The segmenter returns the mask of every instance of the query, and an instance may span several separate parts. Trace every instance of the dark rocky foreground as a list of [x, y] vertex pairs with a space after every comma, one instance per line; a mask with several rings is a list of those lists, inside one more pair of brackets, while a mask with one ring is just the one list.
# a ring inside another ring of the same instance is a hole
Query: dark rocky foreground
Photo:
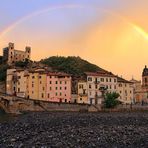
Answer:
[[124, 147], [128, 148], [129, 147], [139, 148], [148, 147], [148, 112], [122, 113], [60, 113], [31, 113], [19, 116], [13, 120], [0, 123], [0, 148], [11, 147], [27, 147], [27, 148], [31, 147], [36, 148], [40, 147], [45, 148], [64, 148], [68, 147], [83, 148], [104, 147], [109, 148]]

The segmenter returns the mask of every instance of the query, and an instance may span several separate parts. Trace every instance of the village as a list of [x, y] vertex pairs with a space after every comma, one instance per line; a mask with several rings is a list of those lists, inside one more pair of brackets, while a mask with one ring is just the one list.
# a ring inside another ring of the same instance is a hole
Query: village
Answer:
[[[106, 70], [102, 70], [95, 72], [88, 72], [86, 71], [85, 75], [85, 79], [79, 79], [75, 85], [73, 86], [72, 79], [74, 78], [70, 74], [62, 72], [55, 72], [50, 69], [50, 67], [40, 63], [38, 63], [33, 66], [22, 68], [15, 67], [13, 63], [20, 61], [31, 60], [31, 47], [26, 47], [24, 51], [15, 49], [14, 43], [9, 43], [7, 47], [3, 49], [3, 62], [7, 63], [11, 67], [7, 69], [6, 80], [6, 88], [5, 90], [7, 95], [17, 96], [22, 98], [39, 100], [53, 102], [57, 102], [85, 104], [102, 104], [104, 100], [104, 95], [107, 93], [111, 93], [115, 92], [119, 94], [118, 100], [124, 104], [136, 104], [147, 103], [148, 97], [148, 69], [146, 66], [143, 70], [142, 77], [142, 82], [137, 80], [133, 78], [130, 80], [126, 80], [123, 78], [113, 74], [113, 73]], [[76, 89], [75, 93], [72, 92], [73, 87]]]

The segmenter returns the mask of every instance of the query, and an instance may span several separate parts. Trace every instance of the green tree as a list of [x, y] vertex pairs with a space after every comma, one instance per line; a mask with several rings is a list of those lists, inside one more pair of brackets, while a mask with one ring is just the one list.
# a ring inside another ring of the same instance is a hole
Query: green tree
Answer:
[[5, 65], [0, 65], [0, 82], [3, 81], [7, 80], [6, 79], [6, 74], [7, 70], [9, 67], [7, 64]]
[[116, 107], [119, 103], [120, 105], [120, 101], [118, 100], [119, 94], [115, 92], [111, 93], [107, 93], [105, 96], [104, 104], [106, 108], [113, 108]]
[[15, 62], [15, 66], [18, 67], [23, 68], [28, 66], [26, 65], [28, 65], [30, 61], [27, 59], [24, 60], [26, 61], [19, 61]]

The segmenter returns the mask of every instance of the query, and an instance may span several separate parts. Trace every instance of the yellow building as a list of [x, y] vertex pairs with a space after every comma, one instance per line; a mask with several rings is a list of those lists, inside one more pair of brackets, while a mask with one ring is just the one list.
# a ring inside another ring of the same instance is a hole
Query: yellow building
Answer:
[[88, 91], [87, 86], [87, 82], [83, 81], [79, 82], [78, 83], [78, 96], [77, 103], [88, 103], [88, 94], [87, 89]]
[[118, 77], [117, 78], [118, 83], [117, 87], [117, 91], [119, 94], [120, 95], [119, 100], [124, 103], [126, 104], [130, 104], [134, 102], [134, 89], [132, 85], [133, 85], [133, 83], [122, 78]]
[[29, 73], [29, 89], [28, 89], [29, 91], [28, 98], [32, 99], [41, 100], [47, 100], [46, 93], [46, 89], [47, 75], [45, 71], [46, 70], [39, 69], [41, 70], [31, 71]]

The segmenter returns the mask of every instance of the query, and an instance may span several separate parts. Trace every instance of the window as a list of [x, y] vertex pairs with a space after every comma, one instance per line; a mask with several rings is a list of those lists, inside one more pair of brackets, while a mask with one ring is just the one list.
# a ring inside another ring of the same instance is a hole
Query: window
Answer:
[[40, 81], [40, 84], [42, 84], [42, 81]]
[[60, 87], [60, 90], [62, 90], [62, 87]]
[[18, 76], [18, 79], [21, 79], [21, 76]]
[[50, 94], [48, 92], [48, 98], [50, 98]]
[[39, 80], [40, 79], [43, 77], [39, 76]]
[[65, 95], [66, 97], [66, 94]]
[[52, 76], [49, 77], [52, 78]]
[[49, 81], [50, 84], [52, 84], [52, 81]]
[[44, 94], [42, 92], [42, 98], [44, 98]]
[[58, 87], [54, 88], [57, 90], [58, 90]]
[[91, 84], [89, 84], [89, 89], [91, 89]]
[[114, 79], [114, 83], [115, 82], [118, 80]]
[[18, 82], [18, 85], [20, 85], [20, 82]]
[[106, 78], [106, 82], [108, 82], [108, 78]]
[[95, 86], [96, 90], [98, 87], [96, 84]]
[[123, 91], [120, 91], [120, 95], [122, 92]]
[[125, 88], [127, 86], [125, 83]]
[[79, 84], [79, 89], [83, 89], [83, 85], [81, 84]]
[[114, 85], [114, 89], [116, 89], [116, 85]]
[[35, 91], [32, 91], [32, 95], [34, 92]]
[[122, 87], [122, 84], [119, 84], [119, 87]]
[[55, 84], [58, 84], [57, 80], [56, 82], [55, 80]]
[[88, 77], [88, 81], [92, 81], [92, 77]]
[[18, 88], [18, 92], [20, 92], [20, 88]]
[[60, 96], [62, 96], [62, 93], [60, 91]]
[[56, 91], [55, 95], [57, 96], [58, 94]]
[[145, 78], [145, 83], [147, 83], [147, 78]]
[[34, 84], [32, 84], [32, 87], [34, 87]]
[[104, 78], [99, 79], [102, 81], [100, 82], [104, 82]]
[[65, 87], [65, 91], [67, 88], [68, 87]]
[[50, 90], [52, 90], [52, 87], [50, 87]]
[[60, 84], [62, 84], [62, 81], [60, 81]]
[[65, 81], [65, 84], [67, 84], [67, 81]]
[[112, 89], [112, 86], [110, 84], [110, 89]]
[[91, 91], [89, 94], [92, 95]]
[[110, 77], [110, 81], [111, 83], [111, 79]]
[[36, 76], [32, 76], [32, 79], [36, 78], [34, 77]]
[[82, 98], [80, 98], [80, 101], [82, 101]]
[[45, 90], [44, 86], [43, 88], [43, 92]]

